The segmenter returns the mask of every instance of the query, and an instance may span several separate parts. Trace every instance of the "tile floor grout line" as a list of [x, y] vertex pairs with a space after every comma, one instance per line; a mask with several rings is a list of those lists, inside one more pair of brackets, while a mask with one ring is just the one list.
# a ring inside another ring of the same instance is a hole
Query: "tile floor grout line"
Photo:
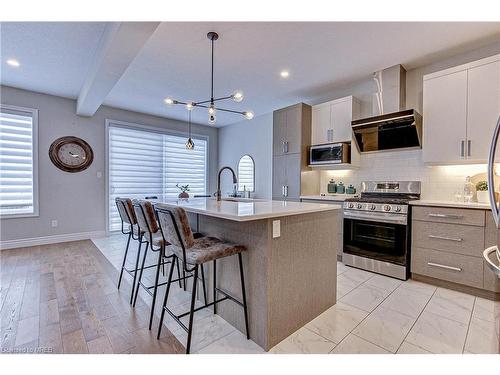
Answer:
[[[388, 298], [398, 289], [402, 286], [404, 282], [403, 282], [385, 297], [371, 312], [369, 312], [367, 316], [363, 319], [346, 335], [342, 341], [350, 334], [352, 334], [363, 339], [364, 340], [369, 342], [372, 344], [380, 347], [380, 346], [372, 342], [353, 333], [354, 330], [363, 322], [370, 316], [371, 316], [374, 311]], [[367, 282], [369, 280], [368, 278]]]
[[[423, 308], [408, 331], [408, 332], [404, 337], [396, 352], [400, 349], [402, 345], [406, 340], [407, 337], [423, 313], [430, 302], [437, 291], [438, 287], [436, 287], [429, 299]], [[431, 352], [430, 351], [424, 348], [422, 348], [418, 345], [414, 344], [411, 344], [416, 346], [429, 352]]]
[[468, 338], [470, 327], [474, 310], [476, 303], [477, 297], [474, 297], [474, 300], [472, 308], [470, 313], [469, 320], [467, 327], [467, 331], [466, 333], [464, 342], [462, 348], [462, 354], [464, 353], [466, 345]]
[[[364, 318], [354, 327], [349, 332], [332, 350], [333, 351], [338, 344], [339, 346], [341, 342], [345, 340], [345, 338], [349, 336], [349, 334], [352, 334], [363, 339], [364, 340], [369, 342], [372, 344], [380, 347], [379, 345], [375, 344], [368, 340], [359, 336], [354, 334], [353, 331], [373, 313], [384, 301], [398, 289], [402, 286], [404, 282], [399, 285], [391, 292], [370, 312], [368, 312], [362, 309], [359, 310], [361, 310], [368, 313], [366, 317]], [[358, 288], [369, 280], [373, 278], [376, 274], [374, 274], [374, 275], [361, 284], [357, 287], [353, 289], [353, 291]], [[357, 308], [358, 307], [354, 306], [353, 307]], [[353, 306], [348, 304], [346, 305]], [[337, 303], [339, 302], [338, 300]]]

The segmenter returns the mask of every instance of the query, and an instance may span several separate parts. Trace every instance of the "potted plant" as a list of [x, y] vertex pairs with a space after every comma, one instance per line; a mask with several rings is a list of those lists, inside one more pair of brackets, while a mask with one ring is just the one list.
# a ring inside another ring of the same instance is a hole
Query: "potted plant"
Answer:
[[489, 198], [488, 185], [486, 181], [481, 181], [476, 184], [477, 199], [479, 203], [489, 203]]
[[185, 185], [182, 185], [176, 184], [176, 187], [180, 189], [181, 191], [181, 193], [177, 196], [181, 199], [185, 199], [189, 198], [189, 194], [186, 192], [190, 191], [189, 186], [189, 184]]

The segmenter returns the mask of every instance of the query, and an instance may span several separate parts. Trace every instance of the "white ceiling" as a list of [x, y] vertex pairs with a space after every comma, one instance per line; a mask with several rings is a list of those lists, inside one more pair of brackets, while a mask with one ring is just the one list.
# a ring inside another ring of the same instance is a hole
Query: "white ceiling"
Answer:
[[[279, 23], [180, 23], [164, 22], [158, 28], [105, 99], [103, 104], [183, 120], [187, 120], [187, 111], [182, 107], [166, 106], [162, 101], [167, 95], [183, 101], [208, 99], [210, 86], [210, 44], [206, 36], [207, 31], [216, 31], [221, 35], [215, 46], [215, 96], [229, 95], [235, 89], [244, 90], [245, 100], [241, 103], [227, 102], [227, 108], [238, 110], [253, 110], [257, 116], [299, 101], [313, 102], [335, 87], [367, 77], [374, 71], [400, 63], [409, 69], [496, 41], [500, 40], [500, 23]], [[0, 82], [6, 85], [68, 97], [77, 98], [104, 29], [104, 23], [1, 23], [1, 64]], [[219, 113], [217, 126], [221, 126], [241, 121], [241, 116]], [[200, 109], [193, 112], [193, 121], [207, 124], [207, 113]], [[9, 67], [4, 63], [7, 58], [17, 58], [21, 64], [20, 68]], [[286, 81], [278, 75], [281, 69], [288, 69], [291, 75]]]

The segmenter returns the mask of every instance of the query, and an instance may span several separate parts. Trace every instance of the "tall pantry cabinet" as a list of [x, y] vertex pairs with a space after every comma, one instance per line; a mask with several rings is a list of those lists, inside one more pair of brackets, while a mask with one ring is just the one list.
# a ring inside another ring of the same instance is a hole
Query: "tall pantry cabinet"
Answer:
[[299, 102], [298, 104], [278, 110], [273, 113], [273, 172], [272, 191], [273, 199], [278, 200], [283, 199], [299, 201], [301, 193], [301, 172], [307, 170], [308, 153], [308, 147], [311, 143], [311, 106]]

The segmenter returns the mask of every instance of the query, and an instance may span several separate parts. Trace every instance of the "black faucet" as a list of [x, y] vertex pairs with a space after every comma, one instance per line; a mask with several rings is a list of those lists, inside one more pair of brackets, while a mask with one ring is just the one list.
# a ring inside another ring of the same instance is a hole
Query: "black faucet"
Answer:
[[223, 170], [227, 169], [230, 171], [231, 171], [233, 179], [233, 184], [235, 184], [237, 183], [237, 179], [236, 175], [234, 171], [231, 167], [227, 166], [225, 166], [221, 168], [218, 173], [217, 184], [216, 199], [217, 201], [221, 201], [221, 187], [220, 189], [221, 174]]

